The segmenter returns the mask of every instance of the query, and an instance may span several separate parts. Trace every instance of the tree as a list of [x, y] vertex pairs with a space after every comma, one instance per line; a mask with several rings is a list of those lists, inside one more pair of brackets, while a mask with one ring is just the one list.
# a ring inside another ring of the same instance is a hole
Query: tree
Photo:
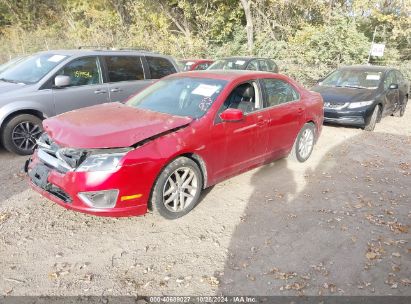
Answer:
[[250, 1], [248, 0], [240, 0], [243, 8], [246, 19], [246, 23], [247, 41], [247, 45], [248, 51], [251, 55], [252, 54], [254, 45], [254, 38], [253, 19], [251, 9]]

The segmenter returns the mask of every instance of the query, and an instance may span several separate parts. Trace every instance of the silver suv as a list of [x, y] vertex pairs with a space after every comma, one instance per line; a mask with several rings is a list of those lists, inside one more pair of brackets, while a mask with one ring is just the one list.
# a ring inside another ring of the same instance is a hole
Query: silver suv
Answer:
[[37, 53], [6, 69], [0, 73], [0, 130], [2, 144], [8, 151], [23, 155], [31, 154], [37, 139], [42, 132], [42, 120], [48, 117], [79, 108], [110, 102], [124, 101], [128, 97], [153, 81], [178, 71], [178, 67], [174, 60], [170, 57], [144, 51], [79, 50], [57, 50]]

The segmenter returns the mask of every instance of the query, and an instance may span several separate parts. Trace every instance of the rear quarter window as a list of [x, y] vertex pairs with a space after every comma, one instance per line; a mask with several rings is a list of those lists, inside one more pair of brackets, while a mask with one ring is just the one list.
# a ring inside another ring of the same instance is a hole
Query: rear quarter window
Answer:
[[151, 75], [151, 79], [158, 79], [177, 72], [173, 65], [168, 59], [160, 57], [156, 57], [146, 56], [146, 58], [149, 69]]

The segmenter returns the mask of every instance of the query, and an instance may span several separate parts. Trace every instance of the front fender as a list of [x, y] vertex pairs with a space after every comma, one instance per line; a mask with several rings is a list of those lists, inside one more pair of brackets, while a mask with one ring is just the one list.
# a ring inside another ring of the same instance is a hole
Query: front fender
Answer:
[[42, 113], [43, 117], [48, 117], [53, 115], [53, 109], [50, 105], [42, 103], [35, 101], [13, 101], [15, 102], [11, 102], [4, 105], [0, 108], [0, 125], [3, 125], [4, 121], [11, 115], [14, 113], [18, 112], [31, 111], [36, 111]]

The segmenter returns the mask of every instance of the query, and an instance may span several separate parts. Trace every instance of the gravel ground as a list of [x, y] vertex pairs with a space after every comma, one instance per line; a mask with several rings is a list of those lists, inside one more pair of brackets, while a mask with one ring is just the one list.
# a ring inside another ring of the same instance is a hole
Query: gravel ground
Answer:
[[402, 118], [386, 117], [377, 127], [375, 132], [369, 133], [353, 128], [326, 126], [310, 160], [302, 165], [284, 159], [235, 177], [206, 191], [200, 204], [188, 215], [178, 220], [168, 221], [152, 214], [140, 217], [118, 219], [94, 217], [66, 210], [48, 201], [29, 189], [23, 174], [19, 173], [25, 159], [0, 151], [0, 295], [239, 295], [391, 295], [411, 295], [411, 242], [409, 229], [411, 224], [411, 110]]

